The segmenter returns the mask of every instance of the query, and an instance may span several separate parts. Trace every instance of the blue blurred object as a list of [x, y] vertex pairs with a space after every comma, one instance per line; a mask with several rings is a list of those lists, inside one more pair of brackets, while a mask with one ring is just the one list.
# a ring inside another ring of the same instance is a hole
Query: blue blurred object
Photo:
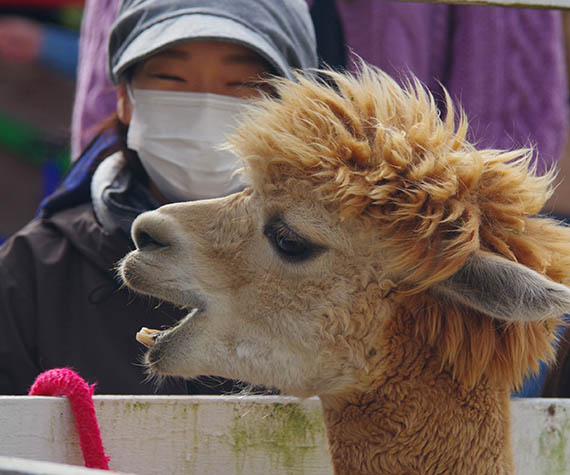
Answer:
[[42, 199], [52, 194], [60, 183], [63, 177], [63, 172], [60, 165], [57, 161], [51, 160], [47, 160], [42, 166], [42, 175], [43, 179], [42, 190]]
[[44, 39], [41, 53], [39, 59], [45, 64], [56, 69], [69, 77], [75, 77], [77, 71], [79, 47], [79, 34], [59, 27], [45, 24], [44, 29]]
[[539, 372], [535, 375], [526, 380], [521, 390], [517, 392], [512, 394], [512, 397], [528, 398], [529, 397], [540, 397], [546, 376], [547, 372], [547, 366], [541, 361]]

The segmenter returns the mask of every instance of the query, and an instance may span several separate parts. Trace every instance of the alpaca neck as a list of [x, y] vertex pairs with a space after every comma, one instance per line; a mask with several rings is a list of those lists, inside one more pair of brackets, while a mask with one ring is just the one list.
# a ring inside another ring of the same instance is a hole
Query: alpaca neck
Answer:
[[368, 391], [351, 393], [342, 397], [321, 397], [335, 475], [377, 473], [393, 474], [410, 473], [458, 473], [465, 474], [514, 473], [510, 443], [510, 422], [509, 393], [506, 388], [497, 388], [484, 381], [469, 389], [453, 380], [452, 375], [441, 370], [441, 363], [430, 348], [422, 348], [413, 340], [395, 352], [406, 356], [384, 372], [379, 385]]

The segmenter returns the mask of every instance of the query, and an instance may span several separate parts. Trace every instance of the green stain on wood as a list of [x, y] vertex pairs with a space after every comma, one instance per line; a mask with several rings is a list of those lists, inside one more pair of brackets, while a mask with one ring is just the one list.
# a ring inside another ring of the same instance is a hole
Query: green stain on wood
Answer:
[[541, 466], [545, 475], [563, 475], [568, 473], [569, 461], [566, 457], [568, 442], [568, 436], [570, 433], [570, 420], [565, 418], [558, 423], [554, 423], [549, 427], [542, 431], [539, 437], [539, 455], [542, 460]]
[[134, 401], [136, 402], [128, 403], [126, 407], [130, 410], [140, 412], [145, 411], [143, 412], [147, 412], [150, 408], [150, 404], [146, 402]]
[[[185, 455], [186, 469], [187, 473], [195, 473], [195, 465], [200, 449], [201, 440], [197, 431], [198, 424], [199, 404], [197, 403], [189, 406], [184, 405], [184, 415], [191, 426], [195, 428], [194, 432], [193, 430], [192, 446], [187, 448], [187, 451]], [[189, 408], [190, 414], [188, 411]]]
[[276, 403], [268, 405], [253, 405], [236, 409], [239, 413], [234, 418], [229, 431], [231, 448], [236, 461], [236, 474], [244, 473], [244, 464], [253, 451], [265, 455], [268, 459], [274, 473], [296, 474], [304, 473], [303, 462], [308, 452], [312, 451], [321, 447], [325, 432], [320, 410], [305, 410], [295, 403]]

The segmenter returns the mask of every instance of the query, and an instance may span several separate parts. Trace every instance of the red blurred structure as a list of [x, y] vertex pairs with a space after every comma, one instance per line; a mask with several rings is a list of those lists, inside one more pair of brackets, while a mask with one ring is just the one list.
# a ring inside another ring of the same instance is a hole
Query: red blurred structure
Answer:
[[22, 7], [49, 8], [67, 6], [80, 6], [84, 4], [84, 0], [0, 0], [0, 7]]

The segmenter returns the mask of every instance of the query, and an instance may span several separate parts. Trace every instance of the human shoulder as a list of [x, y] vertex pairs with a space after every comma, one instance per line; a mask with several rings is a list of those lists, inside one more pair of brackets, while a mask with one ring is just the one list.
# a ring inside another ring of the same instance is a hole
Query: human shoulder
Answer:
[[[63, 249], [70, 244], [71, 238], [67, 230], [72, 229], [82, 221], [94, 219], [89, 217], [93, 215], [91, 204], [87, 203], [70, 209], [64, 210], [48, 218], [35, 218], [9, 238], [0, 248], [0, 264], [9, 269], [13, 267], [19, 269], [36, 266], [41, 262], [52, 262], [57, 255], [61, 257]], [[60, 226], [63, 222], [67, 223], [65, 227]]]

